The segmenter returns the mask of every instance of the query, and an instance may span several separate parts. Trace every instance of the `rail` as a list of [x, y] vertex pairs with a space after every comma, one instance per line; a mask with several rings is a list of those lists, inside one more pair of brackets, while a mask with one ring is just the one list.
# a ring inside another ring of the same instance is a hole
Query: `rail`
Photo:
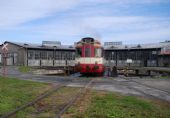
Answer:
[[6, 114], [1, 117], [0, 118], [8, 118], [14, 115], [20, 111], [24, 110], [25, 108], [29, 108], [28, 107], [33, 105], [39, 101], [49, 96], [60, 88], [65, 86], [65, 84], [61, 84], [55, 87], [51, 90], [47, 91], [39, 96], [35, 99], [34, 100], [29, 102], [18, 108], [13, 111], [10, 112]]
[[85, 85], [86, 86], [81, 89], [80, 90], [75, 96], [72, 96], [68, 103], [57, 113], [55, 118], [60, 118], [62, 114], [63, 115], [68, 109], [69, 108], [75, 103], [77, 99], [86, 93], [89, 86], [92, 84], [93, 80], [91, 80]]

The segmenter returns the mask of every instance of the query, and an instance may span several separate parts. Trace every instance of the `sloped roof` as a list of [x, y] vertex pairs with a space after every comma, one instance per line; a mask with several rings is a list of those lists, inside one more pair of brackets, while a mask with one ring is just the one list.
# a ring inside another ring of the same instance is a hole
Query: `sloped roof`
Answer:
[[[170, 47], [170, 42], [161, 42], [161, 43], [145, 44], [128, 45], [124, 45], [112, 46], [104, 46], [104, 50], [120, 50], [135, 49], [148, 49], [159, 48]], [[32, 49], [56, 49], [71, 50], [75, 50], [75, 46], [73, 45], [66, 45], [56, 46], [58, 47], [54, 46], [44, 46], [41, 44], [24, 43], [16, 42], [11, 42], [7, 41], [4, 43], [9, 43], [22, 47]]]
[[123, 49], [121, 50], [128, 49], [150, 49], [157, 48], [170, 47], [170, 42], [162, 42], [160, 43], [145, 44], [139, 44], [129, 45], [125, 45], [111, 46], [105, 46], [104, 49], [107, 50], [119, 50]]
[[44, 46], [41, 44], [36, 44], [26, 43], [12, 42], [7, 41], [4, 43], [10, 43], [24, 48], [35, 49], [57, 49], [70, 50], [75, 50], [75, 47], [72, 45], [66, 45], [56, 46], [58, 47], [54, 46]]

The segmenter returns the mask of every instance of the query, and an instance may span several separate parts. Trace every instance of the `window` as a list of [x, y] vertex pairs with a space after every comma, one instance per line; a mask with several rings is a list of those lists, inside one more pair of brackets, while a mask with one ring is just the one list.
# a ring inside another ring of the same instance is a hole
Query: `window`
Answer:
[[154, 55], [158, 53], [156, 51], [152, 51], [152, 55]]
[[46, 51], [42, 51], [41, 54], [41, 59], [45, 59], [46, 61], [47, 57], [47, 52]]
[[75, 60], [75, 52], [72, 52], [72, 60]]
[[101, 57], [102, 56], [102, 52], [101, 48], [95, 48], [95, 57]]
[[55, 54], [55, 59], [57, 60], [61, 60], [61, 51], [56, 51]]
[[34, 52], [32, 51], [28, 51], [28, 59], [34, 59]]
[[39, 51], [35, 51], [35, 59], [40, 59], [40, 52]]
[[90, 51], [91, 53], [90, 48], [91, 47], [86, 47], [85, 50], [85, 57], [90, 57]]
[[76, 57], [81, 57], [82, 55], [82, 49], [81, 48], [77, 48], [76, 51]]
[[65, 60], [70, 60], [69, 52], [65, 52]]
[[53, 58], [53, 52], [51, 51], [49, 51], [47, 52], [48, 56], [48, 60], [52, 60]]
[[61, 51], [61, 57], [63, 61], [64, 59], [65, 61], [66, 57], [65, 51]]

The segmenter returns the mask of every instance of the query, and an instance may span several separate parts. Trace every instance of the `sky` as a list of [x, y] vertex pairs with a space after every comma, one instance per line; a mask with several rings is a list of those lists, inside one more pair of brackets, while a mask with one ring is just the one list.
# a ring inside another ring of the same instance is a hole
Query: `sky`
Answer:
[[69, 44], [73, 44], [79, 40], [84, 37], [92, 37], [99, 40], [103, 43], [104, 42], [112, 42], [121, 41], [125, 44], [133, 44], [154, 43], [161, 42], [166, 40], [170, 40], [170, 0], [105, 0], [0, 0], [0, 43], [3, 43], [5, 41], [22, 42], [33, 43], [37, 43], [41, 44], [42, 41], [60, 41], [65, 45]]

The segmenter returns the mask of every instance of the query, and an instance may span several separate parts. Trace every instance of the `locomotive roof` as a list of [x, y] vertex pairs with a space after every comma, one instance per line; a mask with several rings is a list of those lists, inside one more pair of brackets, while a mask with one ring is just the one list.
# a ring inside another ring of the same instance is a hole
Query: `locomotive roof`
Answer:
[[94, 38], [90, 37], [86, 37], [82, 38], [82, 40], [85, 39], [93, 39], [94, 41]]

